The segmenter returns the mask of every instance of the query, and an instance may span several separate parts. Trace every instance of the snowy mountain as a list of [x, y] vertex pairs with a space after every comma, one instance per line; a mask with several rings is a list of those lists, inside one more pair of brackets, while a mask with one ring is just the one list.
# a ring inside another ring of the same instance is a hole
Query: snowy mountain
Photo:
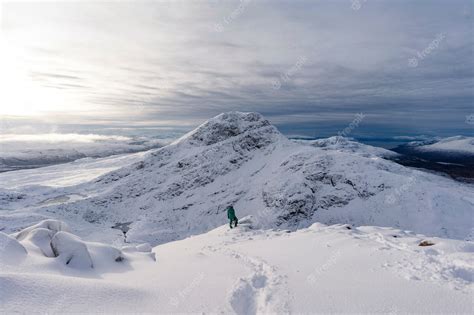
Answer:
[[[289, 140], [259, 114], [232, 112], [216, 116], [169, 145], [146, 153], [142, 160], [89, 180], [66, 187], [45, 187], [40, 184], [33, 187], [26, 181], [23, 186], [17, 182], [15, 190], [6, 189], [1, 192], [0, 202], [3, 209], [15, 210], [1, 216], [2, 228], [8, 232], [13, 232], [41, 218], [59, 218], [77, 229], [82, 237], [100, 236], [102, 240], [115, 241], [122, 238], [120, 231], [109, 229], [116, 224], [124, 224], [128, 227], [127, 240], [137, 242], [148, 242], [154, 245], [206, 232], [221, 225], [226, 220], [225, 207], [233, 203], [239, 217], [253, 215], [261, 228], [283, 228], [293, 230], [309, 226], [316, 221], [327, 224], [343, 223], [362, 225], [389, 226], [431, 235], [462, 239], [468, 237], [472, 224], [471, 220], [474, 203], [473, 188], [445, 178], [410, 169], [378, 157], [370, 146], [357, 145], [357, 151], [350, 142], [342, 142], [333, 150], [330, 145], [304, 145]], [[49, 168], [34, 170], [37, 179]], [[344, 143], [349, 143], [352, 149], [340, 149]]]
[[4, 134], [0, 135], [0, 172], [39, 167], [69, 162], [84, 158], [90, 157], [95, 158], [121, 154], [131, 153], [148, 150], [161, 147], [170, 142], [169, 139], [153, 139], [142, 137], [109, 136], [93, 134], [63, 134], [49, 133], [51, 134], [21, 135]]
[[416, 156], [432, 161], [451, 163], [458, 163], [464, 165], [474, 165], [474, 137], [458, 136], [446, 138], [440, 140], [424, 141], [417, 141], [408, 143], [400, 146], [394, 149], [397, 152], [404, 154]]
[[389, 158], [405, 166], [411, 167], [422, 168], [441, 174], [445, 174], [459, 181], [470, 183], [474, 183], [474, 137], [457, 136], [438, 140], [417, 141], [398, 146], [392, 150], [400, 154]]
[[[406, 167], [382, 158], [391, 153], [342, 138], [331, 138], [308, 143], [290, 141], [258, 113], [229, 112], [216, 116], [169, 145], [146, 152], [96, 159], [83, 159], [70, 163], [0, 174], [0, 312], [125, 312], [259, 314], [268, 313], [471, 313], [474, 266], [473, 222], [474, 192], [471, 185]], [[232, 203], [240, 220], [238, 228], [228, 229], [225, 207]]]
[[427, 144], [417, 145], [417, 143], [410, 144], [415, 147], [421, 151], [429, 151], [448, 152], [455, 153], [474, 154], [474, 137], [455, 136], [453, 137], [445, 138], [431, 144]]

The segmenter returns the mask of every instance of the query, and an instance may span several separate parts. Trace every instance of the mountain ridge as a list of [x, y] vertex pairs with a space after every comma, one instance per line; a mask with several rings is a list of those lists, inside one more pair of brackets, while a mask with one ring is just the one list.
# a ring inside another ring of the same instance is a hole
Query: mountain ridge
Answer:
[[[356, 146], [347, 151], [301, 144], [289, 140], [258, 113], [229, 112], [216, 116], [171, 144], [149, 152], [139, 161], [103, 175], [90, 182], [54, 190], [41, 189], [41, 196], [31, 196], [31, 190], [24, 193], [23, 201], [14, 199], [6, 201], [6, 207], [13, 208], [24, 206], [32, 208], [34, 212], [45, 216], [58, 218], [76, 226], [81, 236], [86, 237], [90, 231], [109, 229], [108, 237], [116, 241], [121, 238], [109, 228], [118, 223], [128, 223], [130, 228], [126, 239], [131, 242], [148, 242], [155, 245], [206, 232], [226, 222], [225, 207], [234, 203], [238, 217], [253, 215], [260, 227], [295, 230], [319, 221], [325, 224], [346, 223], [357, 225], [392, 226], [431, 235], [464, 239], [469, 233], [470, 225], [467, 219], [472, 213], [474, 195], [468, 187], [438, 176], [407, 168], [381, 158], [363, 146]], [[66, 202], [51, 204], [39, 202], [47, 196], [48, 200], [73, 194], [77, 196]]]

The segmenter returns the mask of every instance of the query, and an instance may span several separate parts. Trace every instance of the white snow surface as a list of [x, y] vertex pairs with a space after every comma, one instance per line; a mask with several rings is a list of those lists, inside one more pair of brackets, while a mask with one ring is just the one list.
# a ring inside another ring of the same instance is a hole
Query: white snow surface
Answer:
[[48, 134], [0, 134], [0, 171], [4, 171], [49, 165], [67, 162], [88, 157], [93, 157], [95, 158], [142, 151], [160, 147], [170, 142], [170, 139], [152, 139], [144, 137], [109, 136], [105, 135], [89, 134], [68, 134], [50, 133]]
[[[85, 312], [234, 313], [239, 314], [284, 313], [472, 313], [474, 186], [402, 166], [381, 158], [381, 151], [346, 141], [329, 140], [310, 145], [290, 141], [258, 113], [230, 112], [217, 116], [171, 144], [149, 152], [108, 158], [83, 160], [56, 166], [0, 174], [0, 312]], [[241, 222], [237, 229], [228, 229], [225, 208], [232, 203]], [[432, 242], [432, 246], [418, 246], [423, 239]]]
[[76, 185], [90, 181], [104, 174], [142, 160], [148, 152], [137, 152], [139, 153], [126, 154], [103, 158], [84, 158], [69, 163], [44, 167], [39, 169], [30, 169], [0, 173], [0, 188], [21, 188], [29, 190], [33, 186], [63, 187]]
[[358, 142], [350, 138], [339, 136], [335, 136], [324, 139], [310, 140], [293, 140], [294, 142], [309, 145], [320, 148], [324, 150], [333, 150], [360, 155], [366, 157], [390, 157], [397, 156], [398, 153], [379, 147], [375, 147]]
[[27, 252], [23, 245], [22, 245], [13, 237], [2, 232], [0, 232], [0, 266], [6, 264], [13, 264], [17, 263], [21, 260], [26, 256]]
[[453, 136], [455, 137], [450, 137], [442, 139], [432, 144], [426, 145], [422, 145], [416, 146], [417, 149], [422, 151], [435, 152], [455, 153], [474, 154], [474, 137], [460, 136]]
[[[472, 312], [473, 277], [474, 273], [473, 242], [431, 238], [398, 229], [371, 227], [348, 228], [348, 224], [327, 226], [317, 223], [296, 232], [255, 229], [252, 217], [243, 218], [239, 227], [231, 230], [225, 225], [203, 234], [154, 247], [156, 262], [143, 252], [123, 250], [124, 261], [112, 261], [84, 269], [62, 264], [61, 258], [47, 257], [30, 249], [26, 258], [21, 263], [0, 265], [0, 312], [81, 313], [101, 312], [114, 313], [213, 313], [236, 314], [337, 313], [417, 313], [468, 314]], [[435, 244], [427, 247], [418, 246], [425, 239]]]

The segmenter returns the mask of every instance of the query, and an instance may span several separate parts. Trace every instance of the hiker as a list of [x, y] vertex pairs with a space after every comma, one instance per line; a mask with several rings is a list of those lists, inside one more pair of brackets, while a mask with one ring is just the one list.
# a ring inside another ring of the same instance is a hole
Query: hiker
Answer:
[[235, 211], [232, 205], [231, 205], [227, 207], [227, 214], [228, 218], [230, 221], [230, 226], [231, 230], [233, 228], [232, 223], [235, 222], [235, 227], [237, 227], [238, 221], [238, 220], [235, 214]]

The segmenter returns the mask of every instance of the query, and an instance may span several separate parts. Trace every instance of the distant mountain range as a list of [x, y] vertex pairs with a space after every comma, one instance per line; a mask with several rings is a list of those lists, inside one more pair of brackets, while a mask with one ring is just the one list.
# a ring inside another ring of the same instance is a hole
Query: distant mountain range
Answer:
[[420, 141], [411, 142], [397, 147], [391, 150], [400, 154], [399, 156], [392, 156], [393, 160], [403, 165], [414, 167], [418, 167], [445, 173], [456, 179], [471, 182], [474, 180], [474, 137], [458, 136], [438, 140]]

